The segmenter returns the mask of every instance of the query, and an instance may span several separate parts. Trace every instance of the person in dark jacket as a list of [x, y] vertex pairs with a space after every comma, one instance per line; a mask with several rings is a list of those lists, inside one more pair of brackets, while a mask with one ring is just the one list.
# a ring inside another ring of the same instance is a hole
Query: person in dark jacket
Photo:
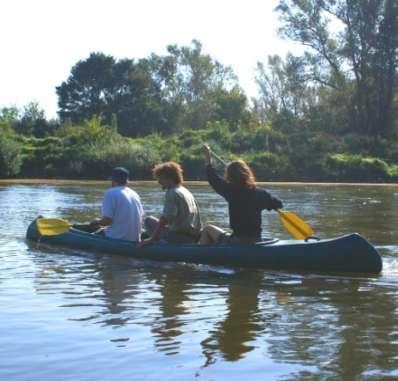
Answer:
[[199, 244], [208, 244], [221, 242], [251, 244], [261, 241], [261, 234], [262, 210], [276, 210], [283, 207], [282, 202], [277, 198], [272, 196], [264, 189], [258, 188], [255, 183], [255, 178], [251, 169], [243, 160], [236, 160], [227, 165], [225, 175], [225, 179], [218, 175], [212, 164], [212, 157], [210, 147], [206, 144], [202, 148], [207, 164], [207, 175], [208, 181], [212, 188], [228, 202], [230, 225], [232, 231], [232, 235], [227, 233], [219, 227], [212, 225], [206, 225], [202, 232]]

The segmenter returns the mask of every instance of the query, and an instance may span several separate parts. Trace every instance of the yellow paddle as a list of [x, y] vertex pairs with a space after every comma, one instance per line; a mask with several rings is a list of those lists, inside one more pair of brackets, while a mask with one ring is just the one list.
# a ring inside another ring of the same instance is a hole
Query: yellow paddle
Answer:
[[285, 227], [292, 235], [295, 239], [306, 239], [312, 236], [314, 232], [310, 225], [300, 218], [299, 216], [292, 212], [288, 211], [278, 210], [279, 216], [282, 223]]
[[71, 226], [71, 224], [67, 221], [62, 219], [52, 218], [39, 218], [36, 222], [37, 228], [39, 233], [43, 236], [53, 236], [62, 234], [68, 231]]

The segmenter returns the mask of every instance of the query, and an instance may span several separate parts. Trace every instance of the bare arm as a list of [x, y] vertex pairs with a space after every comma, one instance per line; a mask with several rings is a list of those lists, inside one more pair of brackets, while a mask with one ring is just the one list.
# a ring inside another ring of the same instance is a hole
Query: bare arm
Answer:
[[168, 223], [167, 219], [163, 216], [161, 216], [159, 220], [159, 222], [156, 228], [151, 237], [141, 241], [140, 246], [144, 246], [156, 242], [160, 239], [161, 232], [162, 232], [164, 228]]
[[97, 226], [107, 226], [111, 225], [113, 221], [112, 220], [111, 218], [106, 216], [102, 216], [101, 218], [97, 218], [90, 222], [90, 225]]
[[[209, 145], [206, 144], [202, 146], [202, 151], [204, 155], [207, 166], [206, 167], [207, 176], [209, 183], [214, 190], [219, 194], [225, 198], [228, 198], [229, 188], [228, 184], [222, 177], [218, 175], [215, 169], [212, 165], [212, 155], [214, 155], [211, 150]], [[223, 163], [224, 167], [226, 164], [222, 159], [217, 156], [218, 160]]]

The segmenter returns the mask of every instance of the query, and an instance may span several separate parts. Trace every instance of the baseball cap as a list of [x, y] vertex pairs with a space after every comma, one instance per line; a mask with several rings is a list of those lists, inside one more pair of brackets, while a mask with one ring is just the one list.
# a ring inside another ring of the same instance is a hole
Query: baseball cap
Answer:
[[116, 182], [119, 183], [125, 183], [128, 181], [129, 177], [129, 172], [126, 168], [122, 167], [117, 167], [113, 169], [111, 179]]

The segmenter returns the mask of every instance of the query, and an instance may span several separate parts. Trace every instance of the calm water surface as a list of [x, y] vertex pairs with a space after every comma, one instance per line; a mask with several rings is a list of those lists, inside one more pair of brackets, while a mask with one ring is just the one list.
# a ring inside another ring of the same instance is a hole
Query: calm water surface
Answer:
[[[314, 227], [318, 236], [329, 237], [355, 231], [362, 233], [376, 245], [383, 256], [384, 268], [381, 276], [361, 277], [291, 273], [171, 263], [159, 263], [36, 245], [25, 241], [26, 226], [39, 214], [61, 217], [78, 222], [87, 221], [98, 214], [106, 184], [56, 185], [0, 185], [0, 218], [3, 224], [0, 234], [0, 380], [192, 380], [361, 380], [398, 379], [398, 187], [359, 186], [273, 186], [268, 188], [283, 200], [287, 209], [297, 212]], [[207, 188], [197, 186], [192, 188], [199, 201], [204, 219], [225, 227], [228, 221], [225, 202]], [[148, 213], [157, 214], [161, 211], [162, 195], [156, 188], [136, 186]], [[264, 231], [270, 236], [289, 238], [274, 213], [264, 213]]]

